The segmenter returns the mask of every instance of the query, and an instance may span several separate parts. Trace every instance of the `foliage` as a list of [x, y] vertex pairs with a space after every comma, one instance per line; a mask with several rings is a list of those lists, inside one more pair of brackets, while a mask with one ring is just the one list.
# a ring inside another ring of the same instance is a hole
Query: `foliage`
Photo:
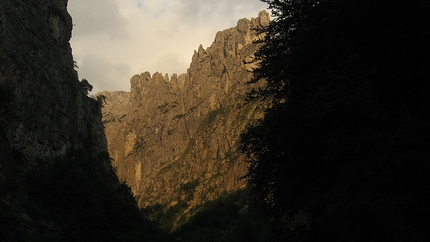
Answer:
[[199, 184], [200, 183], [198, 179], [195, 179], [195, 180], [183, 184], [182, 183], [180, 187], [181, 193], [185, 196], [185, 200], [187, 201], [191, 201], [193, 199], [195, 190], [196, 188]]
[[87, 95], [92, 91], [93, 87], [88, 81], [87, 79], [82, 79], [79, 84], [82, 91], [85, 95]]
[[176, 115], [173, 119], [173, 120], [177, 120], [181, 119], [185, 117], [185, 114], [180, 114]]
[[138, 138], [137, 138], [136, 142], [133, 148], [133, 150], [135, 150], [136, 151], [145, 149], [146, 142], [147, 141], [143, 139], [145, 138], [140, 137]]
[[[275, 236], [270, 226], [271, 222], [264, 217], [260, 210], [255, 207], [250, 199], [248, 190], [241, 190], [224, 194], [215, 200], [207, 202], [189, 211], [187, 203], [179, 202], [173, 206], [169, 206], [158, 204], [143, 209], [142, 212], [152, 221], [158, 224], [159, 227], [170, 233], [171, 239], [175, 241], [227, 241], [237, 242], [240, 241], [277, 241]], [[179, 218], [188, 217], [185, 221], [178, 221]], [[187, 187], [192, 186], [191, 182]]]
[[96, 100], [102, 108], [104, 105], [105, 103], [106, 105], [106, 96], [101, 94], [96, 96]]
[[75, 152], [69, 156], [61, 157], [52, 162], [42, 161], [26, 174], [26, 183], [28, 187], [28, 200], [24, 205], [28, 215], [38, 223], [39, 241], [131, 241], [142, 240], [157, 241], [162, 240], [161, 233], [141, 215], [129, 188], [126, 184], [118, 182], [112, 170], [106, 174], [108, 161], [104, 156], [93, 158], [82, 152]]
[[[426, 198], [430, 189], [430, 174], [429, 155], [430, 136], [429, 59], [430, 49], [428, 45], [430, 34], [429, 27], [423, 24], [430, 15], [429, 4], [425, 1], [400, 1], [387, 4], [382, 1], [358, 0], [339, 1], [335, 0], [264, 0], [273, 11], [274, 19], [268, 27], [259, 30], [266, 33], [262, 48], [255, 54], [261, 66], [255, 70], [253, 83], [263, 79], [268, 83], [264, 88], [253, 91], [249, 97], [269, 100], [272, 104], [258, 124], [251, 127], [242, 135], [242, 150], [247, 155], [250, 166], [248, 175], [257, 203], [271, 214], [282, 234], [292, 240], [364, 241], [373, 239], [376, 233], [383, 240], [406, 240], [407, 236], [429, 239], [429, 234], [424, 225], [429, 221], [430, 213], [425, 204], [429, 202]], [[299, 222], [298, 217], [307, 217]]]
[[186, 148], [182, 154], [182, 158], [184, 158], [192, 151], [193, 147], [196, 143], [196, 142], [195, 138], [190, 138], [189, 142], [188, 143]]
[[208, 125], [212, 124], [215, 120], [218, 115], [223, 115], [227, 113], [229, 111], [228, 108], [222, 107], [219, 108], [211, 111], [210, 111], [203, 121], [203, 125], [207, 126]]
[[76, 72], [77, 70], [78, 68], [79, 70], [79, 66], [78, 66], [76, 61], [73, 61], [74, 69]]
[[172, 232], [175, 228], [175, 224], [178, 218], [184, 215], [185, 210], [188, 208], [188, 203], [181, 201], [176, 204], [172, 206], [168, 206], [160, 204], [156, 204], [151, 206], [146, 207], [143, 211], [146, 217], [147, 217], [160, 228], [167, 233]]
[[157, 108], [162, 114], [166, 114], [169, 110], [169, 105], [166, 101], [164, 104], [157, 106]]
[[[174, 205], [157, 204], [150, 206], [146, 207], [143, 211], [150, 220], [158, 225], [162, 229], [166, 232], [170, 232], [174, 231], [179, 224], [184, 220], [185, 213], [189, 212], [189, 202], [193, 199], [195, 190], [199, 183], [199, 179], [194, 180], [190, 181], [183, 184], [177, 190], [177, 197]], [[170, 169], [172, 165], [165, 167], [165, 169]]]
[[243, 190], [222, 195], [219, 199], [208, 202], [203, 205], [198, 210], [189, 220], [172, 234], [176, 241], [236, 241], [275, 241], [273, 235], [270, 230], [269, 224], [253, 206], [249, 202], [248, 192]]

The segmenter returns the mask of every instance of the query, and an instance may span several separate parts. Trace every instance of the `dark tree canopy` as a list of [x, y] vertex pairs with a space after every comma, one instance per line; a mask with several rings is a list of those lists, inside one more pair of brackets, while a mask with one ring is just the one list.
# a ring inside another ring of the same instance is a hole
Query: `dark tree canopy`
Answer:
[[88, 81], [87, 79], [82, 79], [80, 82], [80, 86], [84, 94], [87, 95], [92, 91], [93, 87]]
[[264, 118], [242, 135], [242, 149], [247, 154], [250, 165], [248, 177], [257, 201], [271, 213], [283, 234], [291, 239], [308, 240], [320, 239], [357, 241], [374, 240], [374, 234], [385, 240], [396, 240], [405, 241], [411, 236], [423, 241], [430, 238], [425, 224], [429, 225], [428, 195], [430, 190], [430, 94], [430, 28], [426, 24], [430, 17], [430, 4], [423, 0], [412, 1], [350, 0], [262, 0], [268, 4], [274, 18], [270, 25], [260, 31], [267, 33], [262, 46], [256, 55], [261, 67], [255, 70], [253, 83], [265, 79], [266, 87], [251, 93], [251, 97], [261, 97], [270, 102]]

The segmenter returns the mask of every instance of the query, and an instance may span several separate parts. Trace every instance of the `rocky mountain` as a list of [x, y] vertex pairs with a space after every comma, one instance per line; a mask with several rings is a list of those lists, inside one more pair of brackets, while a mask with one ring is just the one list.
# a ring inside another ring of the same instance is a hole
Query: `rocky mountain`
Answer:
[[79, 82], [69, 43], [72, 29], [72, 19], [66, 10], [67, 0], [1, 0], [0, 6], [0, 241], [97, 241], [109, 239], [109, 241], [128, 241], [128, 238], [143, 239], [130, 233], [137, 224], [146, 225], [139, 217], [139, 212], [136, 204], [127, 188], [117, 180], [107, 154], [107, 144], [103, 129], [100, 102], [86, 96], [89, 83]]
[[258, 46], [252, 42], [260, 37], [254, 28], [268, 25], [270, 19], [267, 11], [261, 11], [257, 18], [238, 20], [237, 26], [217, 33], [212, 45], [205, 49], [201, 46], [194, 52], [190, 66], [185, 74], [168, 76], [167, 74], [145, 72], [132, 77], [130, 92], [103, 92], [98, 94], [106, 97], [103, 110], [103, 122], [108, 143], [108, 149], [119, 178], [130, 185], [142, 208], [157, 204], [186, 210], [199, 204], [216, 198], [224, 192], [237, 190], [245, 186], [246, 181], [240, 178], [247, 173], [247, 165], [239, 150], [240, 135], [247, 125], [263, 115], [257, 101], [250, 103], [245, 102], [246, 94], [254, 87], [248, 83], [255, 63], [249, 64]]

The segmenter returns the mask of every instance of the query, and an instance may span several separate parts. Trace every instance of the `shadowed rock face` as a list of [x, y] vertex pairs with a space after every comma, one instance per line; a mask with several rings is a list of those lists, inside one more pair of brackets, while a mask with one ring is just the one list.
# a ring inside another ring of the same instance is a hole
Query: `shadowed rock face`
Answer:
[[245, 180], [240, 179], [247, 171], [247, 166], [238, 149], [239, 138], [246, 125], [262, 115], [258, 103], [245, 103], [246, 93], [253, 87], [246, 82], [251, 79], [253, 64], [247, 64], [259, 46], [252, 42], [259, 37], [253, 29], [257, 27], [268, 25], [270, 20], [268, 13], [264, 11], [257, 18], [239, 20], [236, 27], [218, 32], [212, 45], [206, 49], [201, 46], [195, 51], [189, 68], [185, 74], [168, 76], [157, 73], [151, 74], [147, 72], [131, 77], [131, 92], [106, 92], [100, 93], [107, 97], [103, 110], [103, 120], [110, 153], [119, 178], [127, 182], [139, 200], [140, 207], [158, 203], [173, 205], [186, 202], [190, 207], [215, 198], [224, 192], [239, 189], [245, 185]]
[[19, 151], [28, 159], [50, 157], [63, 154], [72, 149], [85, 148], [91, 147], [91, 153], [96, 154], [106, 150], [106, 144], [100, 122], [100, 113], [96, 102], [89, 98], [81, 92], [77, 75], [75, 70], [70, 46], [68, 42], [71, 36], [72, 26], [72, 20], [66, 9], [67, 0], [39, 0], [29, 1], [13, 0], [15, 1], [1, 1], [0, 8], [0, 88], [2, 94], [2, 102], [0, 124], [12, 148]]
[[[102, 127], [100, 105], [94, 100], [86, 96], [80, 87], [71, 52], [69, 41], [72, 29], [72, 20], [66, 9], [67, 0], [1, 0], [0, 5], [0, 192], [0, 209], [2, 223], [10, 219], [11, 223], [6, 223], [12, 228], [22, 228], [23, 235], [31, 230], [35, 231], [37, 225], [22, 207], [27, 201], [28, 195], [24, 177], [28, 169], [36, 167], [39, 161], [47, 163], [69, 152], [79, 150], [87, 153], [93, 157], [107, 151], [107, 144]], [[108, 161], [103, 165], [109, 170], [110, 165]], [[106, 174], [112, 178], [112, 174]]]

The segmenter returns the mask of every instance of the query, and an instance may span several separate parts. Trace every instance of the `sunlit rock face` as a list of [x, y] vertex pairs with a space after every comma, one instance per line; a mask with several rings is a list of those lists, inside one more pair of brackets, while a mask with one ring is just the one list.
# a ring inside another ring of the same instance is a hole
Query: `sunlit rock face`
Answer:
[[98, 94], [107, 97], [103, 110], [103, 121], [108, 142], [108, 148], [119, 177], [131, 186], [142, 207], [158, 203], [172, 205], [183, 203], [193, 206], [218, 197], [221, 193], [238, 189], [245, 186], [246, 181], [240, 178], [247, 173], [247, 165], [239, 151], [239, 141], [241, 133], [249, 123], [261, 117], [262, 113], [257, 102], [249, 103], [245, 102], [246, 94], [252, 87], [248, 82], [252, 76], [252, 69], [256, 67], [256, 63], [249, 63], [258, 47], [253, 41], [263, 37], [256, 34], [255, 28], [268, 25], [270, 19], [268, 13], [264, 11], [256, 18], [239, 20], [237, 26], [217, 33], [212, 45], [205, 49], [201, 46], [194, 53], [187, 73], [179, 75], [174, 74], [170, 77], [166, 74], [145, 72], [132, 77], [130, 92], [105, 92]]

